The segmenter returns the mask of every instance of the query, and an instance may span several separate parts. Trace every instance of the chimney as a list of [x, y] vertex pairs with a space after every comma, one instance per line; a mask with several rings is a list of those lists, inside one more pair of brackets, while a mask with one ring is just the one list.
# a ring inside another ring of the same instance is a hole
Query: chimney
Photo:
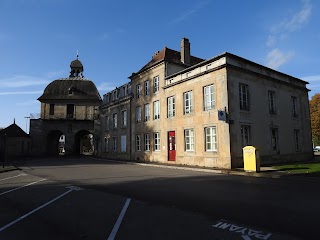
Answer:
[[190, 65], [190, 44], [189, 39], [185, 38], [182, 38], [180, 46], [181, 62], [187, 65]]

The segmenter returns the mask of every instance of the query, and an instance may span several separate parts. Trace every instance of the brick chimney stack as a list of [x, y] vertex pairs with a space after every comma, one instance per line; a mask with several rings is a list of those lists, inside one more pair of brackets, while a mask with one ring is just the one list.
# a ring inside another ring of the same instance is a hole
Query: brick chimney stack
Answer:
[[180, 46], [181, 62], [187, 65], [190, 65], [190, 44], [189, 39], [185, 38], [182, 38]]

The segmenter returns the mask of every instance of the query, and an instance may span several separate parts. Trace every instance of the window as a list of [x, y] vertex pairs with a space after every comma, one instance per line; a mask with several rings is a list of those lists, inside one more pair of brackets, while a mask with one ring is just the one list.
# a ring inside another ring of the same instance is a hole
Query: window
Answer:
[[192, 91], [189, 91], [184, 93], [184, 114], [189, 114], [193, 112], [193, 95]]
[[54, 115], [54, 110], [55, 104], [50, 104], [49, 113], [49, 115]]
[[243, 84], [239, 84], [239, 95], [240, 109], [243, 110], [249, 110], [249, 96], [248, 85]]
[[241, 128], [241, 139], [242, 147], [243, 147], [247, 146], [252, 145], [251, 140], [251, 127], [246, 125], [242, 125]]
[[279, 149], [278, 142], [278, 129], [276, 128], [271, 128], [271, 142], [272, 150], [277, 150]]
[[145, 96], [149, 95], [150, 91], [149, 82], [149, 80], [147, 80], [144, 82], [145, 90]]
[[272, 114], [276, 114], [275, 99], [275, 92], [273, 91], [268, 91], [269, 108], [269, 113]]
[[292, 96], [291, 98], [292, 106], [292, 115], [293, 117], [297, 117], [298, 116], [297, 101], [297, 97]]
[[136, 151], [141, 151], [141, 139], [140, 135], [136, 135]]
[[124, 153], [126, 152], [126, 135], [121, 135], [121, 152]]
[[150, 135], [148, 134], [144, 134], [144, 146], [145, 150], [144, 148], [145, 151], [150, 151]]
[[173, 96], [169, 97], [168, 96], [167, 103], [168, 107], [167, 108], [168, 112], [167, 113], [168, 118], [170, 117], [174, 117], [175, 115], [175, 97]]
[[104, 144], [105, 152], [108, 152], [109, 150], [109, 138], [105, 137], [104, 140]]
[[126, 127], [127, 125], [127, 112], [128, 111], [124, 110], [122, 112], [122, 127]]
[[69, 119], [73, 119], [74, 117], [74, 111], [75, 107], [74, 104], [67, 104], [67, 118]]
[[110, 127], [109, 122], [109, 116], [106, 116], [105, 119], [105, 129], [106, 131], [109, 130], [109, 125]]
[[216, 132], [216, 128], [215, 126], [213, 127], [209, 127], [205, 128], [205, 150], [208, 151], [217, 151], [217, 139]]
[[113, 151], [117, 151], [117, 137], [113, 137]]
[[154, 149], [155, 151], [159, 151], [161, 150], [160, 147], [160, 134], [161, 133], [157, 132], [155, 133], [154, 134]]
[[194, 151], [194, 130], [192, 129], [187, 129], [184, 131], [185, 139], [185, 151]]
[[137, 99], [140, 98], [141, 92], [141, 87], [139, 83], [137, 86], [136, 84], [136, 91]]
[[145, 104], [144, 107], [144, 119], [145, 121], [149, 121], [150, 119], [150, 104]]
[[154, 115], [154, 119], [159, 119], [160, 117], [160, 103], [159, 101], [155, 101], [154, 103], [153, 101], [153, 109]]
[[154, 88], [154, 92], [158, 92], [159, 90], [159, 76], [157, 76], [153, 78], [153, 82], [154, 80], [153, 84]]
[[68, 94], [71, 95], [73, 94], [73, 87], [70, 87], [68, 90]]
[[205, 111], [210, 110], [215, 108], [214, 91], [214, 87], [215, 86], [212, 85], [204, 87], [204, 109]]
[[141, 122], [141, 108], [142, 107], [138, 106], [136, 108], [136, 122], [139, 123]]
[[116, 129], [117, 127], [117, 113], [114, 113], [113, 116], [113, 128]]
[[300, 144], [299, 133], [299, 129], [294, 129], [294, 134], [295, 148], [296, 151], [300, 151]]

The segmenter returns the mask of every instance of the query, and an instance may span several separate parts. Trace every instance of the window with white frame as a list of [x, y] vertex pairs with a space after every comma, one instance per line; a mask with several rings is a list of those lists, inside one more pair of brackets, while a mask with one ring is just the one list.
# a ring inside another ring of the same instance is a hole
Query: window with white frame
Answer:
[[136, 97], [137, 99], [140, 98], [141, 94], [141, 87], [139, 83], [137, 86], [136, 84]]
[[293, 96], [291, 97], [292, 109], [292, 115], [293, 117], [297, 117], [298, 115], [298, 110], [297, 101], [297, 97]]
[[144, 83], [145, 96], [148, 96], [150, 92], [150, 85], [149, 80], [146, 80]]
[[187, 129], [184, 131], [185, 141], [185, 151], [194, 151], [194, 130], [192, 129]]
[[105, 130], [108, 131], [110, 126], [110, 121], [109, 123], [110, 119], [109, 121], [109, 116], [106, 116], [105, 119]]
[[239, 99], [240, 109], [243, 110], [249, 110], [249, 92], [248, 85], [244, 84], [241, 84], [240, 82], [239, 87]]
[[147, 132], [145, 135], [144, 133], [144, 150], [146, 151], [150, 151], [150, 136]]
[[275, 92], [274, 91], [270, 91], [269, 89], [268, 93], [269, 109], [269, 113], [272, 114], [276, 114], [275, 96]]
[[294, 129], [294, 135], [295, 149], [296, 151], [300, 151], [300, 138], [299, 129]]
[[153, 111], [154, 115], [153, 118], [156, 119], [160, 119], [160, 101], [158, 100], [159, 101], [154, 101], [153, 104]]
[[115, 135], [113, 138], [113, 151], [117, 151], [117, 138]]
[[158, 92], [159, 90], [159, 76], [157, 76], [153, 78], [153, 80], [154, 92]]
[[161, 150], [160, 147], [160, 134], [159, 132], [155, 132], [154, 135], [154, 149], [155, 151], [159, 151]]
[[167, 114], [168, 118], [176, 116], [175, 115], [175, 97], [173, 96], [169, 97], [167, 99], [167, 112], [168, 110]]
[[251, 127], [247, 125], [241, 125], [241, 139], [242, 147], [243, 147], [247, 146], [252, 145], [251, 140]]
[[136, 142], [135, 140], [136, 146], [136, 151], [141, 151], [141, 136], [140, 135], [136, 135]]
[[148, 103], [144, 105], [144, 121], [149, 121], [150, 119], [150, 104]]
[[139, 123], [141, 122], [141, 108], [142, 107], [138, 106], [136, 108], [136, 122]]
[[205, 150], [208, 151], [217, 151], [217, 140], [216, 127], [214, 126], [210, 127], [206, 127], [205, 130]]
[[109, 150], [109, 138], [105, 137], [104, 140], [104, 144], [105, 152], [108, 152]]
[[272, 150], [279, 150], [278, 134], [278, 128], [271, 128], [271, 142]]
[[117, 117], [117, 113], [114, 113], [113, 116], [113, 128], [116, 129], [117, 127], [117, 122], [118, 118]]
[[210, 86], [205, 86], [203, 91], [204, 93], [204, 109], [205, 111], [210, 110], [215, 108], [215, 104], [214, 89], [214, 85], [208, 85]]
[[184, 114], [189, 114], [193, 112], [193, 93], [192, 91], [188, 91], [183, 94], [184, 98]]
[[126, 135], [121, 135], [121, 152], [124, 153], [126, 152]]
[[122, 113], [122, 127], [126, 127], [127, 125], [127, 110], [123, 110]]

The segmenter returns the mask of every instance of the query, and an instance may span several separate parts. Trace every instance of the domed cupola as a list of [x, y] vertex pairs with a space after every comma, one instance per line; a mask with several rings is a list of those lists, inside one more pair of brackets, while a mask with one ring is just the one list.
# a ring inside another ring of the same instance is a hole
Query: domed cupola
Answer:
[[80, 60], [78, 60], [78, 53], [77, 55], [77, 59], [72, 61], [70, 65], [70, 67], [71, 69], [69, 78], [83, 78], [83, 73], [84, 69], [82, 64]]

